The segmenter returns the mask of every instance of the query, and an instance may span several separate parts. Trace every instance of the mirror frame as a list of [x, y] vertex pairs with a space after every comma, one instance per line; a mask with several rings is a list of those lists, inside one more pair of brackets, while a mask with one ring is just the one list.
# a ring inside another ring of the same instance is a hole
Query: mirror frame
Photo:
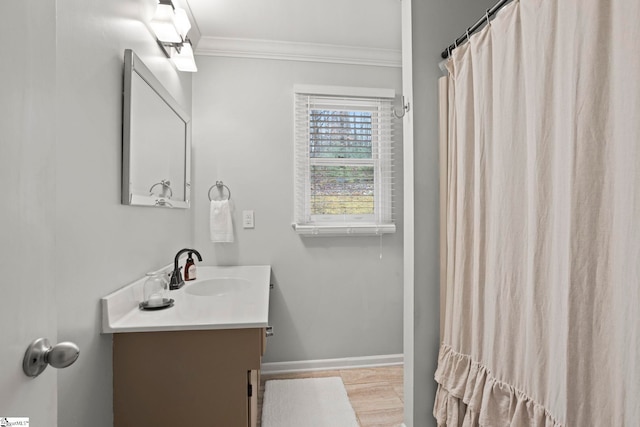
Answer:
[[[124, 57], [123, 123], [122, 164], [122, 204], [131, 205], [176, 208], [190, 208], [191, 149], [191, 117], [179, 104], [164, 87], [160, 82], [131, 49], [126, 49]], [[143, 79], [150, 87], [170, 108], [184, 124], [184, 141], [185, 154], [184, 177], [184, 200], [166, 199], [160, 196], [141, 194], [134, 194], [131, 183], [131, 151], [136, 141], [131, 141], [132, 121], [132, 82], [134, 73]]]

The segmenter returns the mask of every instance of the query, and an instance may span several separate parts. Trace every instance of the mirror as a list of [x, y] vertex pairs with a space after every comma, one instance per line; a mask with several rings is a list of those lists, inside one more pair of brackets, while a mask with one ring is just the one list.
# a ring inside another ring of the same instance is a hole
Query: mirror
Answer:
[[122, 204], [179, 208], [188, 208], [190, 196], [191, 118], [182, 108], [132, 50], [125, 49], [123, 123]]

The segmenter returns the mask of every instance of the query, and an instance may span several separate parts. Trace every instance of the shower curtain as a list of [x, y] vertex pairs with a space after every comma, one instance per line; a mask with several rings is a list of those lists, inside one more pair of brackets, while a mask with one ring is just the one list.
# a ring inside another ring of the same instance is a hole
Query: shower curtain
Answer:
[[446, 140], [445, 240], [442, 285], [442, 340], [435, 379], [439, 383], [433, 411], [439, 426], [640, 426], [640, 29], [640, 0], [516, 0], [501, 10], [490, 24], [453, 52], [447, 64], [449, 74], [441, 84], [441, 109], [447, 120], [440, 136]]

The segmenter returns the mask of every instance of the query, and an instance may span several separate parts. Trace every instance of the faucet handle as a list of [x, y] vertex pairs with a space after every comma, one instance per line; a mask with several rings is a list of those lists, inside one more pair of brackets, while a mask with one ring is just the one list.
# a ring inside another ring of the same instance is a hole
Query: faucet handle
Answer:
[[180, 289], [184, 284], [184, 282], [181, 273], [182, 266], [181, 266], [176, 269], [172, 271], [170, 275], [171, 275], [169, 285], [169, 289], [172, 290]]

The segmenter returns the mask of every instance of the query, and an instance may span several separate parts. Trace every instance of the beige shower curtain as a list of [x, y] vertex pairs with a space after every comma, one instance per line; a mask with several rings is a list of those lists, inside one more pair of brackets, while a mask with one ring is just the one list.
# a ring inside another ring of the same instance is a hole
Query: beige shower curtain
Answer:
[[445, 238], [443, 242], [442, 341], [435, 378], [439, 386], [433, 411], [439, 426], [640, 426], [640, 0], [516, 0], [499, 12], [491, 24], [453, 52], [441, 102], [447, 126], [440, 134], [446, 139]]

